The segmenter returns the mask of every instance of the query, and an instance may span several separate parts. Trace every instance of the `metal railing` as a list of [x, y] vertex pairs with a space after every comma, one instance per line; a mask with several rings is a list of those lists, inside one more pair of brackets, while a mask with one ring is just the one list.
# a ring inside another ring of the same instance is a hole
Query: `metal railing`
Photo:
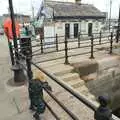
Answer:
[[[32, 69], [31, 65], [32, 65], [37, 68], [37, 69], [41, 71], [55, 82], [60, 86], [63, 88], [73, 96], [81, 102], [85, 104], [87, 107], [91, 109], [95, 112], [96, 112], [96, 111], [98, 107], [99, 106], [97, 106], [92, 103], [93, 102], [89, 100], [76, 91], [74, 90], [70, 87], [64, 83], [54, 75], [48, 72], [41, 67], [37, 65], [37, 64], [33, 62], [35, 61], [32, 61], [32, 50], [31, 39], [29, 38], [24, 38], [26, 42], [26, 45], [27, 47], [23, 49], [22, 45], [21, 48], [22, 51], [17, 51], [19, 50], [14, 49], [18, 54], [19, 59], [15, 58], [19, 65], [20, 64], [27, 72], [28, 80], [29, 80], [28, 82], [33, 79], [32, 76]], [[47, 93], [61, 108], [74, 120], [79, 120], [79, 118], [70, 110], [57, 98], [56, 97], [52, 92], [47, 90], [47, 89], [44, 88], [45, 92], [47, 92]], [[52, 108], [52, 107], [49, 106], [45, 100], [46, 107], [50, 110], [51, 114], [55, 117], [56, 120], [60, 120], [60, 118], [55, 112]], [[93, 51], [93, 35], [91, 38], [91, 51]], [[66, 54], [66, 61], [65, 61], [68, 65], [68, 58], [67, 51], [68, 49], [65, 50]], [[24, 59], [26, 60], [26, 64], [22, 64], [20, 60], [20, 59]], [[67, 37], [65, 40], [65, 46], [67, 49]], [[112, 120], [117, 120], [117, 119], [119, 120], [119, 118], [115, 118], [114, 114]], [[113, 39], [113, 35], [111, 32], [111, 42]], [[91, 57], [93, 58], [94, 57], [91, 53]], [[111, 48], [112, 46], [112, 41], [110, 46]], [[110, 53], [112, 50], [113, 49], [110, 49]], [[22, 44], [23, 46], [23, 43]]]
[[[37, 45], [32, 45], [32, 47], [41, 47], [38, 49], [33, 51], [32, 57], [33, 56], [35, 56], [49, 54], [59, 52], [57, 53], [64, 52], [64, 56], [61, 56], [56, 58], [46, 59], [41, 61], [37, 61], [36, 63], [40, 63], [50, 61], [57, 59], [63, 59], [63, 58], [65, 59], [65, 63], [68, 64], [69, 62], [69, 57], [74, 56], [88, 54], [90, 54], [90, 58], [92, 59], [96, 56], [94, 56], [94, 52], [100, 51], [100, 50], [93, 47], [101, 45], [109, 44], [110, 48], [109, 46], [109, 50], [110, 52], [108, 53], [112, 54], [113, 42], [115, 38], [116, 34], [111, 32], [112, 33], [105, 33], [105, 34], [104, 36], [102, 32], [98, 33], [91, 34], [93, 35], [91, 37], [90, 35], [88, 39], [84, 39], [80, 37], [88, 34], [81, 34], [79, 33], [77, 38], [71, 40], [65, 36], [58, 36], [56, 33], [56, 37], [52, 37], [50, 38], [55, 38], [55, 42], [46, 42], [41, 44], [41, 42], [48, 38], [44, 38], [44, 40], [41, 37], [40, 43], [35, 44]], [[78, 49], [82, 49], [80, 48], [88, 48], [89, 51], [87, 52], [78, 53], [74, 53], [70, 54], [69, 51]], [[64, 41], [61, 42], [60, 39], [61, 37], [64, 38]], [[52, 47], [45, 48], [46, 45], [50, 45]], [[69, 47], [70, 44], [73, 47]], [[75, 47], [74, 45], [75, 43]], [[52, 49], [53, 48], [55, 49]]]

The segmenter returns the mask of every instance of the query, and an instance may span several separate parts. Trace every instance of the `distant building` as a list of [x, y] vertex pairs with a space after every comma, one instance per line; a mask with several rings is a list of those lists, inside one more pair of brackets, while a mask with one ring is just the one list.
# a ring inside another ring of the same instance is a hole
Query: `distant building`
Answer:
[[62, 36], [66, 35], [70, 38], [75, 38], [77, 37], [79, 32], [84, 34], [84, 33], [89, 35], [92, 33], [97, 33], [101, 31], [101, 29], [104, 25], [106, 19], [106, 15], [93, 6], [94, 5], [88, 4], [82, 4], [79, 2], [74, 3], [70, 2], [65, 2], [51, 1], [50, 3], [50, 1], [46, 3], [47, 15], [46, 22], [45, 20], [44, 27], [44, 37], [53, 36], [54, 36], [57, 34], [59, 35], [57, 36]]
[[[28, 15], [19, 14], [15, 14], [15, 18], [18, 22], [22, 24], [25, 23], [30, 23], [30, 16]], [[7, 18], [11, 16], [8, 14], [3, 14], [3, 21]]]

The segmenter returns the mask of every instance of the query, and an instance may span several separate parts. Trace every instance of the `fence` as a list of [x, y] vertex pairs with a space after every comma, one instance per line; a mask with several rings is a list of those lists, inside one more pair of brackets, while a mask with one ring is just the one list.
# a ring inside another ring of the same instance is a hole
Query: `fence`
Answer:
[[[74, 39], [72, 35], [71, 34], [71, 38], [68, 38], [64, 36], [58, 36], [57, 33], [55, 37], [53, 37], [41, 38], [39, 42], [36, 44], [32, 45], [33, 48], [39, 47], [41, 47], [36, 50], [33, 50], [33, 52], [32, 56], [41, 55], [49, 54], [57, 52], [59, 53], [60, 52], [64, 52], [64, 56], [57, 57], [57, 58], [48, 59], [41, 61], [36, 62], [39, 63], [40, 63], [53, 60], [60, 59], [65, 59], [65, 64], [68, 64], [69, 62], [69, 57], [74, 56], [82, 55], [86, 54], [90, 54], [90, 58], [92, 59], [96, 56], [94, 56], [94, 52], [98, 52], [100, 50], [95, 50], [94, 47], [102, 45], [109, 44], [110, 48], [109, 46], [109, 53], [112, 54], [113, 42], [114, 40], [115, 42], [116, 34], [111, 32], [112, 33], [104, 33], [104, 35], [101, 31], [100, 33], [95, 33], [91, 35], [93, 36], [89, 36], [86, 34], [81, 34], [79, 33], [77, 38]], [[83, 48], [90, 50], [86, 52], [70, 54], [71, 49], [72, 50], [81, 49], [85, 49]], [[46, 41], [44, 40], [48, 38], [54, 38], [55, 40], [55, 42], [44, 42], [43, 44], [43, 41]]]
[[[19, 46], [17, 50], [14, 48], [12, 48], [17, 55], [17, 57], [13, 57], [15, 62], [20, 66], [22, 66], [23, 69], [26, 70], [28, 78], [28, 84], [32, 78], [32, 65], [45, 74], [60, 86], [63, 88], [73, 96], [77, 99], [95, 112], [96, 112], [97, 108], [91, 101], [89, 101], [77, 92], [72, 89], [68, 86], [63, 83], [62, 81], [57, 78], [53, 74], [49, 73], [45, 70], [39, 66], [33, 61], [32, 62], [32, 57], [40, 54], [32, 54], [32, 48], [37, 47], [37, 45], [33, 46], [32, 46], [31, 42], [31, 38], [27, 37], [25, 38], [21, 38], [20, 40], [21, 42], [19, 43], [20, 47]], [[57, 98], [56, 97], [51, 91], [49, 91], [45, 88], [44, 87], [45, 92], [63, 109], [73, 120], [79, 120], [79, 118], [70, 110]], [[94, 47], [95, 45], [99, 45], [103, 44], [101, 38], [101, 34], [100, 32], [99, 43], [95, 44], [94, 45], [94, 41], [95, 37], [93, 35], [91, 36], [89, 41], [91, 41], [91, 45], [87, 46], [84, 46], [84, 48], [89, 47], [91, 48], [91, 51], [88, 53], [91, 53], [90, 58], [93, 59], [94, 57]], [[68, 41], [68, 39], [69, 38], [65, 37], [65, 40], [63, 44], [65, 45], [65, 50], [60, 50], [65, 52], [65, 64], [68, 64], [69, 62], [68, 60], [69, 56], [68, 54], [69, 50], [68, 46], [68, 42], [74, 42], [72, 41]], [[45, 100], [46, 107], [50, 110], [51, 114], [55, 117], [56, 120], [60, 120], [60, 118], [55, 112], [52, 108], [52, 107], [49, 106]], [[114, 36], [112, 32], [108, 37], [112, 38], [104, 44], [109, 43], [110, 43], [110, 54], [112, 53], [112, 49], [113, 37]], [[60, 51], [58, 48], [59, 43], [57, 35], [56, 36], [56, 51]], [[80, 43], [81, 45], [81, 41], [79, 36], [78, 39], [78, 47], [72, 48], [70, 49], [76, 49], [80, 47], [81, 49]], [[43, 43], [41, 42], [39, 46], [41, 46], [41, 54], [45, 54], [44, 52]], [[22, 59], [24, 59], [26, 62], [26, 64], [22, 63], [21, 60]], [[116, 118], [113, 114], [113, 120], [118, 120], [120, 119]], [[97, 36], [96, 38], [98, 38]]]

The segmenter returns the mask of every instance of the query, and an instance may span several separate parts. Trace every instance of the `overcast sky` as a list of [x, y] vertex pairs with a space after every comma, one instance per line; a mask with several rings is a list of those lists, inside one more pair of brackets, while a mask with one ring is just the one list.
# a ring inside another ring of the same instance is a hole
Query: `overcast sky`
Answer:
[[[13, 0], [14, 7], [14, 11], [18, 13], [27, 14], [31, 15], [32, 14], [31, 9], [31, 3], [32, 3], [35, 9], [35, 14], [37, 10], [38, 10], [40, 2], [42, 1], [40, 0]], [[95, 4], [93, 5], [102, 11], [106, 11], [109, 12], [109, 10], [110, 0], [82, 0], [82, 4], [83, 3]], [[118, 17], [118, 13], [120, 4], [120, 0], [112, 0], [112, 16], [113, 18], [117, 18]], [[1, 15], [8, 12], [8, 0], [0, 0], [0, 15]], [[65, 0], [68, 1], [70, 0]]]

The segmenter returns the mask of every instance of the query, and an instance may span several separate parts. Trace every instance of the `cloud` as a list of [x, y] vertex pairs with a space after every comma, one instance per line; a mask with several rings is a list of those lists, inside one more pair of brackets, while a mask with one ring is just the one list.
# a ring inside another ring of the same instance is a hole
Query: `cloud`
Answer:
[[[109, 15], [110, 9], [110, 0], [82, 0], [83, 3], [87, 3], [94, 4], [94, 6], [98, 8], [99, 10], [108, 12]], [[120, 0], [112, 0], [112, 5], [111, 12], [112, 10], [111, 14], [112, 18], [118, 18], [119, 13], [118, 15], [119, 12]]]

